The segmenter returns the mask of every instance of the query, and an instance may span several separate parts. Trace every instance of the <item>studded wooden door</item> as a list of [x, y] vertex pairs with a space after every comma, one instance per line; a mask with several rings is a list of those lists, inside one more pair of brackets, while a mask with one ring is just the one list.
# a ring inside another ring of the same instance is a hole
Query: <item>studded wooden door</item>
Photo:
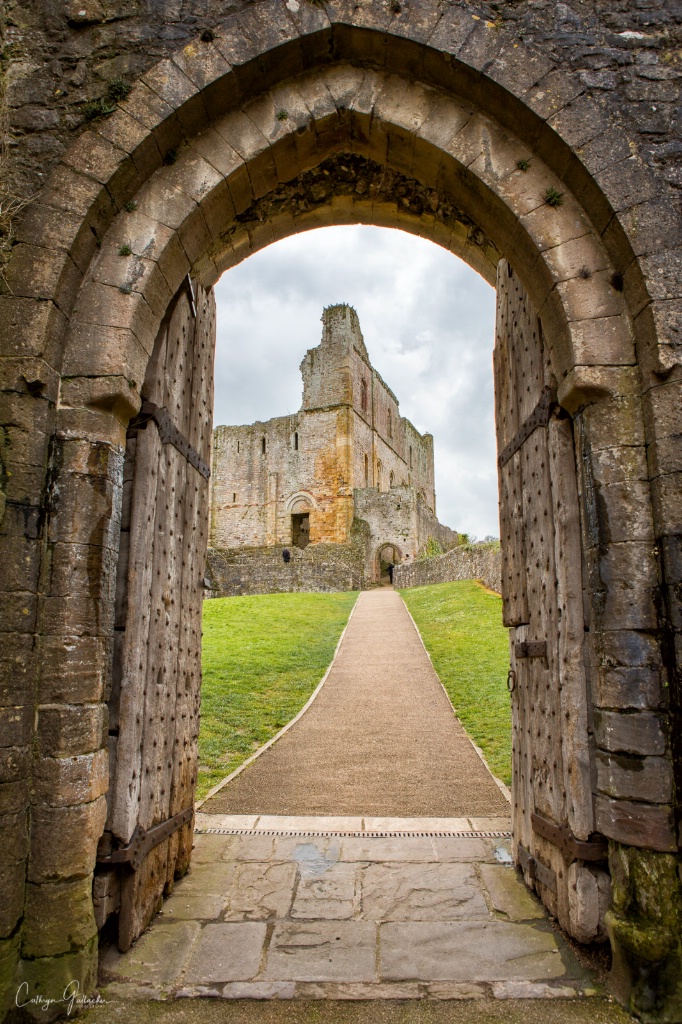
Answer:
[[[173, 300], [159, 332], [144, 383], [142, 409], [128, 429], [123, 496], [120, 557], [117, 578], [115, 641], [110, 719], [110, 788], [108, 821], [100, 850], [94, 901], [101, 923], [111, 911], [118, 910], [118, 943], [124, 951], [144, 929], [173, 883], [188, 868], [192, 844], [201, 672], [201, 610], [208, 521], [208, 485], [212, 419], [215, 306], [213, 294], [188, 280]], [[98, 895], [106, 900], [98, 909]]]
[[503, 619], [510, 632], [510, 685], [512, 689], [514, 853], [526, 879], [568, 932], [582, 942], [604, 937], [603, 916], [607, 906], [609, 878], [604, 864], [605, 844], [593, 832], [592, 761], [584, 653], [583, 594], [579, 513], [572, 420], [556, 403], [556, 389], [539, 321], [512, 267], [504, 259], [498, 264], [496, 342], [494, 356], [502, 560]]

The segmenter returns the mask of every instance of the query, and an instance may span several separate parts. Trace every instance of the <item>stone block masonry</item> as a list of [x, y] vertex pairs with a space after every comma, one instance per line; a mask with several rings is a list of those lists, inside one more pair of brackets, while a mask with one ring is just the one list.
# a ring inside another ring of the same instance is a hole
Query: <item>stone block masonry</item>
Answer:
[[467, 579], [478, 579], [487, 587], [497, 593], [501, 593], [501, 554], [499, 545], [482, 544], [469, 546], [459, 546], [439, 556], [417, 560], [411, 563], [397, 566], [394, 571], [394, 585], [399, 588], [407, 588]]
[[369, 532], [366, 524], [354, 521], [350, 544], [312, 544], [303, 549], [292, 546], [289, 550], [290, 561], [286, 563], [282, 556], [283, 547], [248, 547], [226, 550], [209, 549], [207, 556], [206, 581], [209, 586], [205, 596], [215, 597], [290, 592], [330, 592], [363, 590], [368, 584], [366, 572], [368, 562]]

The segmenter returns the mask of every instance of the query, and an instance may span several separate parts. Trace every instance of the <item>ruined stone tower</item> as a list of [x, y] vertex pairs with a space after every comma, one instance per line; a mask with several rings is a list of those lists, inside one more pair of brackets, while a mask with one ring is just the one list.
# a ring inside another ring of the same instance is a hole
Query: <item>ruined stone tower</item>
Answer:
[[[411, 561], [432, 538], [446, 548], [457, 542], [457, 533], [439, 524], [435, 515], [433, 440], [430, 434], [422, 434], [400, 414], [398, 400], [370, 363], [356, 311], [345, 303], [325, 308], [321, 344], [307, 351], [302, 363], [303, 403], [297, 414], [241, 426], [217, 426], [213, 435], [210, 544], [240, 565], [238, 589], [242, 592], [265, 589], [336, 589], [349, 585], [348, 568], [353, 565], [355, 585], [377, 581], [383, 549], [389, 561]], [[301, 565], [310, 565], [311, 572], [298, 581], [292, 573], [282, 576], [278, 551], [285, 545], [302, 553], [311, 544]], [[340, 574], [330, 569], [329, 558], [335, 554], [344, 564]], [[235, 583], [220, 585], [220, 592], [232, 592]], [[275, 576], [262, 568], [266, 564], [277, 568]], [[272, 561], [273, 547], [278, 549], [276, 561]], [[330, 545], [346, 551], [329, 552]]]

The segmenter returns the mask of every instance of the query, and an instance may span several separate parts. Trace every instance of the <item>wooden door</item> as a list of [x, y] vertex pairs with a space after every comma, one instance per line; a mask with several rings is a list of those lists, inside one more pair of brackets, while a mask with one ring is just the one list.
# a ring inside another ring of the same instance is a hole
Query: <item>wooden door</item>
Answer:
[[110, 911], [118, 910], [118, 943], [125, 951], [148, 923], [175, 881], [189, 866], [192, 845], [201, 673], [201, 614], [208, 521], [208, 484], [212, 421], [215, 304], [213, 293], [188, 280], [173, 300], [159, 332], [144, 383], [142, 409], [128, 430], [124, 482], [120, 555], [118, 570], [112, 692], [110, 704], [110, 773], [109, 814], [100, 852], [95, 895], [107, 891], [107, 906], [99, 914], [101, 922]]
[[580, 527], [572, 421], [556, 402], [556, 387], [538, 319], [519, 280], [507, 261], [498, 264], [496, 342], [494, 356], [502, 560], [503, 619], [510, 632], [513, 747], [513, 821], [514, 853], [527, 881], [568, 932], [583, 943], [604, 937], [603, 917], [608, 903], [609, 878], [605, 867], [605, 842], [594, 833], [592, 785], [592, 747], [588, 716], [589, 703], [584, 658], [583, 596]]

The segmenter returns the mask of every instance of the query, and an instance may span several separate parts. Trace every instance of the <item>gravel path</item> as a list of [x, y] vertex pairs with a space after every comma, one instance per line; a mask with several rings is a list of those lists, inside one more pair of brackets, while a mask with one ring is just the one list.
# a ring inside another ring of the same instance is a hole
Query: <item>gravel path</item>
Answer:
[[402, 817], [502, 816], [510, 813], [509, 805], [474, 749], [451, 706], [399, 594], [388, 587], [361, 593], [327, 680], [310, 708], [285, 735], [202, 807], [206, 813], [300, 815], [376, 815]]

